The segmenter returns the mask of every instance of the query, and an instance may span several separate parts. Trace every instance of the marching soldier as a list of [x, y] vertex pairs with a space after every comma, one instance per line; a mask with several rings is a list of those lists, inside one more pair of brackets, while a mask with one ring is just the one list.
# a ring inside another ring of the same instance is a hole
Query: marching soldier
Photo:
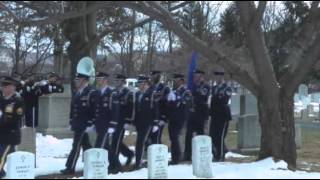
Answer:
[[121, 165], [119, 159], [120, 152], [127, 157], [126, 165], [130, 165], [134, 154], [123, 141], [125, 132], [130, 126], [132, 124], [134, 117], [134, 101], [133, 97], [135, 96], [133, 94], [125, 85], [126, 76], [119, 74], [115, 74], [114, 76], [116, 87], [115, 91], [112, 94], [111, 99], [112, 121], [110, 122], [110, 126], [107, 132], [113, 136], [112, 141], [112, 145], [111, 149], [112, 157], [110, 161], [110, 165], [109, 168], [111, 173], [116, 173], [121, 171]]
[[180, 140], [181, 132], [190, 115], [190, 111], [192, 107], [192, 96], [190, 91], [185, 88], [185, 82], [184, 75], [179, 74], [175, 74], [173, 78], [174, 78], [174, 89], [170, 93], [168, 96], [167, 100], [172, 113], [170, 113], [169, 120], [169, 133], [171, 144], [171, 150], [172, 160], [171, 164], [174, 165], [178, 164], [181, 160], [182, 156], [181, 155], [181, 145]]
[[155, 121], [155, 104], [152, 98], [152, 97], [154, 90], [152, 87], [148, 77], [144, 76], [139, 76], [138, 79], [139, 88], [139, 92], [137, 94], [137, 115], [135, 120], [135, 124], [137, 132], [136, 151], [136, 162], [135, 169], [138, 170], [142, 168], [142, 160], [145, 149], [145, 146], [147, 142], [147, 140], [153, 128], [158, 122]]
[[95, 115], [96, 117], [95, 126], [97, 134], [97, 137], [95, 145], [96, 148], [103, 148], [109, 151], [110, 143], [109, 145], [110, 138], [108, 133], [108, 129], [111, 121], [111, 115], [112, 115], [110, 107], [110, 100], [112, 92], [112, 90], [109, 86], [109, 80], [108, 82], [109, 75], [105, 73], [101, 72], [99, 72], [96, 77], [97, 83], [100, 89], [96, 91], [97, 95], [96, 96], [97, 98]]
[[155, 116], [156, 126], [154, 126], [152, 131], [150, 135], [149, 144], [161, 144], [162, 133], [166, 123], [168, 122], [168, 114], [169, 110], [167, 106], [166, 98], [170, 91], [170, 88], [168, 87], [163, 83], [161, 81], [162, 72], [160, 71], [152, 71], [151, 73], [152, 83], [152, 87], [154, 90], [152, 99], [154, 99], [156, 112]]
[[209, 118], [209, 109], [208, 102], [210, 91], [210, 85], [208, 85], [205, 81], [205, 72], [200, 70], [196, 70], [194, 73], [194, 86], [192, 90], [193, 100], [193, 108], [192, 112], [191, 117], [188, 121], [187, 126], [186, 140], [185, 147], [185, 155], [184, 160], [187, 161], [191, 161], [191, 151], [192, 139], [194, 135], [195, 132], [197, 136], [198, 135], [204, 135], [205, 124], [206, 122]]
[[0, 178], [4, 178], [6, 174], [4, 170], [5, 160], [6, 162], [7, 155], [15, 151], [15, 146], [21, 144], [21, 129], [22, 119], [24, 112], [22, 99], [18, 95], [16, 92], [16, 88], [20, 82], [15, 79], [11, 77], [4, 77], [0, 80], [3, 97], [0, 101], [0, 154], [1, 158], [0, 167]]
[[74, 175], [75, 171], [76, 164], [79, 157], [80, 151], [81, 146], [84, 152], [92, 147], [90, 143], [89, 138], [88, 132], [92, 131], [94, 122], [95, 112], [95, 99], [94, 94], [95, 90], [89, 85], [90, 74], [84, 74], [78, 73], [75, 82], [77, 89], [77, 93], [73, 97], [71, 104], [70, 121], [71, 129], [74, 133], [73, 145], [66, 164], [66, 168], [60, 172], [65, 175]]
[[210, 109], [210, 114], [212, 118], [212, 120], [210, 128], [210, 135], [212, 138], [214, 147], [213, 149], [214, 153], [215, 161], [224, 161], [225, 159], [225, 151], [226, 153], [225, 144], [225, 140], [227, 133], [229, 125], [229, 121], [231, 121], [232, 117], [230, 108], [228, 104], [231, 97], [232, 91], [231, 87], [227, 85], [227, 84], [224, 79], [224, 72], [222, 71], [218, 71], [214, 73], [217, 78], [216, 85], [213, 87], [212, 92], [212, 97]]

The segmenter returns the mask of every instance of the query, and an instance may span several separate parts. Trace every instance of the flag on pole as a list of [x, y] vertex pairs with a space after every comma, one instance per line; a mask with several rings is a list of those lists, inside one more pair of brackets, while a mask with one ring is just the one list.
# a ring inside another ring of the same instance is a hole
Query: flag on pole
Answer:
[[196, 52], [193, 52], [192, 55], [191, 62], [189, 68], [188, 83], [188, 89], [191, 90], [193, 89], [193, 75], [197, 67], [197, 62], [198, 56]]

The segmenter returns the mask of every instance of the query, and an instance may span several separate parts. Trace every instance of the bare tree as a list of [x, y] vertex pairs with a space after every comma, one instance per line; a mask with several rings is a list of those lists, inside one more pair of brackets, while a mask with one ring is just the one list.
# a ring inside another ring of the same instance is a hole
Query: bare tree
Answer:
[[299, 85], [315, 63], [320, 59], [320, 34], [318, 30], [320, 23], [320, 15], [319, 2], [313, 2], [309, 13], [303, 25], [299, 30], [295, 46], [291, 49], [290, 54], [287, 58], [288, 65], [286, 73], [277, 81], [268, 50], [265, 44], [265, 37], [261, 25], [267, 2], [260, 2], [256, 8], [255, 2], [238, 2], [236, 7], [241, 20], [241, 26], [244, 30], [246, 41], [246, 47], [235, 49], [218, 41], [211, 41], [209, 47], [208, 43], [195, 37], [194, 35], [177, 23], [166, 7], [157, 2], [123, 2], [123, 5], [143, 13], [161, 22], [167, 28], [171, 30], [183, 40], [184, 42], [207, 58], [223, 67], [230, 73], [234, 74], [234, 78], [246, 87], [257, 97], [258, 101], [259, 116], [262, 129], [261, 148], [259, 158], [261, 159], [272, 156], [276, 159], [283, 159], [288, 163], [290, 168], [295, 168], [297, 159], [295, 139], [295, 130], [293, 114], [293, 96]]

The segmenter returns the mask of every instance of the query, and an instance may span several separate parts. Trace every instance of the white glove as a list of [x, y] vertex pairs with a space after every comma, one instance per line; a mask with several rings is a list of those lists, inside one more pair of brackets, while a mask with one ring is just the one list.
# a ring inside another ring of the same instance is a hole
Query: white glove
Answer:
[[95, 131], [95, 126], [93, 125], [94, 126], [87, 127], [85, 131], [86, 133], [90, 133]]
[[48, 83], [48, 81], [46, 80], [42, 80], [41, 82], [40, 80], [40, 85], [43, 86], [47, 85]]
[[129, 124], [125, 124], [124, 127], [125, 130], [127, 130], [131, 127], [130, 126]]
[[168, 101], [176, 101], [176, 94], [172, 91], [171, 90], [167, 98]]
[[158, 131], [159, 129], [159, 127], [157, 126], [153, 126], [152, 132], [154, 133]]
[[159, 123], [160, 126], [163, 126], [167, 123], [165, 121], [161, 120]]
[[115, 128], [109, 128], [108, 130], [108, 134], [113, 134], [115, 132]]

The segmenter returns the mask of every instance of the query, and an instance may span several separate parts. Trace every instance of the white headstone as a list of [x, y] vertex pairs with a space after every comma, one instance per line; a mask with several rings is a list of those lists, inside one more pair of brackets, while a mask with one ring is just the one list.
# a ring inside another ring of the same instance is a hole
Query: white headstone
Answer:
[[294, 97], [294, 102], [299, 102], [300, 101], [300, 97], [299, 94], [295, 94]]
[[84, 178], [87, 179], [107, 179], [108, 173], [108, 165], [109, 167], [108, 158], [108, 151], [107, 151], [103, 149], [91, 149], [84, 152]]
[[240, 95], [238, 94], [233, 94], [231, 98], [231, 109], [232, 115], [240, 115]]
[[211, 137], [207, 136], [198, 136], [192, 139], [192, 158], [193, 172], [194, 176], [198, 177], [199, 178], [213, 178], [212, 165], [213, 156], [212, 153], [212, 142]]
[[33, 153], [25, 152], [16, 152], [9, 155], [8, 154], [7, 161], [7, 179], [34, 179], [35, 177], [35, 156]]
[[299, 93], [300, 97], [303, 96], [308, 96], [308, 86], [307, 86], [303, 84], [299, 86]]
[[315, 103], [319, 103], [320, 101], [320, 93], [314, 93], [312, 94], [311, 95], [311, 101]]
[[149, 146], [148, 151], [148, 178], [151, 179], [168, 179], [168, 160], [169, 162], [168, 155], [168, 148], [166, 145], [156, 144], [157, 145], [153, 145]]

